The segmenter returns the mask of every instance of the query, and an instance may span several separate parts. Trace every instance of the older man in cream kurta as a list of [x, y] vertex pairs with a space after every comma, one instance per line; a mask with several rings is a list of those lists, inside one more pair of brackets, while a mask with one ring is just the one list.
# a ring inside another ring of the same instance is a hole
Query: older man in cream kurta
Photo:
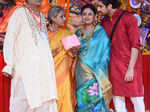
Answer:
[[56, 81], [55, 77], [54, 66], [52, 55], [49, 46], [47, 38], [47, 34], [44, 16], [41, 14], [40, 18], [37, 19], [41, 20], [42, 25], [41, 30], [38, 26], [32, 15], [28, 9], [24, 7], [20, 7], [22, 8], [17, 9], [14, 13], [10, 19], [6, 35], [4, 42], [4, 55], [5, 61], [7, 64], [3, 70], [3, 72], [10, 73], [13, 77], [12, 81], [10, 107], [10, 112], [57, 112], [57, 107], [56, 103], [57, 95]]

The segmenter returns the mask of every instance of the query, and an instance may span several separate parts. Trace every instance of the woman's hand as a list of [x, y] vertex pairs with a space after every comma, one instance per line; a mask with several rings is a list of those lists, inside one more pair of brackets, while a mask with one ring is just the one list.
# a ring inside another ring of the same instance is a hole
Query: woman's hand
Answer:
[[10, 79], [14, 78], [13, 77], [12, 75], [5, 72], [3, 72], [4, 73], [2, 74]]
[[73, 57], [76, 57], [77, 55], [77, 53], [79, 49], [77, 48], [71, 48], [70, 51], [72, 53]]
[[49, 23], [48, 28], [51, 32], [53, 32], [57, 29], [54, 24], [50, 24]]
[[55, 57], [59, 51], [60, 46], [58, 45], [56, 46], [58, 47], [53, 50], [52, 49], [52, 53], [53, 57]]
[[54, 57], [57, 55], [58, 51], [58, 49], [56, 49], [52, 51], [53, 58]]

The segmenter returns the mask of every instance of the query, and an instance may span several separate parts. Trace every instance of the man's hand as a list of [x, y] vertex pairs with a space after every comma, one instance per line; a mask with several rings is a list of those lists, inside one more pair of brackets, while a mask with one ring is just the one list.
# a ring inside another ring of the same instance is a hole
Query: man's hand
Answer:
[[126, 72], [124, 80], [127, 82], [133, 81], [134, 75], [134, 67], [138, 57], [138, 52], [139, 52], [137, 48], [131, 48], [131, 55], [129, 63], [127, 72]]
[[4, 73], [2, 74], [10, 79], [14, 78], [13, 77], [12, 75], [5, 72], [3, 72]]
[[134, 68], [128, 68], [127, 72], [126, 72], [124, 80], [127, 82], [133, 81], [134, 77]]

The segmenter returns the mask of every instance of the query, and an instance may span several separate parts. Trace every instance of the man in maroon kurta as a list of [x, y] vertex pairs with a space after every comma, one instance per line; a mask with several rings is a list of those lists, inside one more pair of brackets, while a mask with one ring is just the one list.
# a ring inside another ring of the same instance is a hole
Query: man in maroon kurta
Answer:
[[[121, 19], [120, 20], [114, 33], [112, 40], [111, 52], [110, 61], [110, 71], [109, 75], [113, 88], [114, 100], [115, 108], [117, 112], [124, 112], [126, 111], [125, 107], [125, 103], [124, 101], [125, 97], [130, 97], [133, 104], [134, 104], [135, 112], [145, 112], [143, 98], [143, 91], [142, 70], [142, 59], [140, 53], [140, 42], [139, 37], [140, 37], [139, 33], [139, 29], [137, 25], [137, 19], [131, 13], [125, 12]], [[108, 35], [110, 38], [112, 31], [113, 27], [121, 13], [124, 11], [120, 9], [118, 9], [119, 4], [117, 0], [97, 0], [98, 6], [98, 10], [103, 13], [105, 17], [102, 24]]]

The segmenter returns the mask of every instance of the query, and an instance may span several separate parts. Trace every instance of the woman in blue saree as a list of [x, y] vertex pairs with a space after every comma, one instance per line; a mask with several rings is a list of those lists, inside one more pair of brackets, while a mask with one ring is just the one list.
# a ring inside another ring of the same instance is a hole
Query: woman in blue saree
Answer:
[[76, 91], [77, 97], [77, 111], [80, 112], [107, 112], [108, 110], [107, 106], [108, 107], [111, 97], [111, 83], [109, 82], [107, 74], [108, 74], [109, 61], [110, 47], [110, 41], [105, 32], [105, 31], [102, 26], [98, 25], [94, 25], [95, 19], [96, 14], [97, 12], [96, 8], [92, 5], [90, 4], [86, 4], [81, 10], [81, 14], [82, 18], [83, 26], [81, 29], [77, 30], [76, 35], [78, 36], [81, 43], [81, 48], [78, 52], [78, 60], [77, 62], [75, 71], [76, 83], [77, 93]]

